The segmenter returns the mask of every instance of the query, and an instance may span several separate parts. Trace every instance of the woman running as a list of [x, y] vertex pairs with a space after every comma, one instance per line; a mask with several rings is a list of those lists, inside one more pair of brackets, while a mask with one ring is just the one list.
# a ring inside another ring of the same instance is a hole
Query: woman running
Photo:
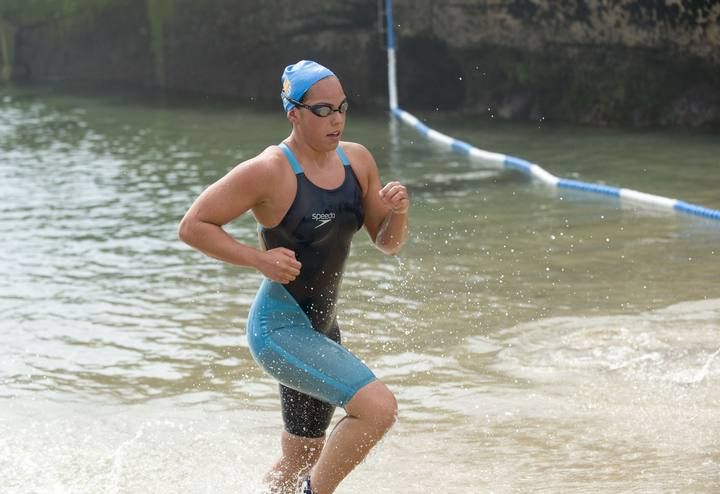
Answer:
[[[199, 250], [225, 262], [256, 269], [265, 276], [249, 314], [247, 336], [252, 355], [259, 365], [279, 382], [284, 429], [281, 440], [282, 454], [264, 478], [272, 494], [293, 494], [301, 482], [305, 494], [330, 494], [395, 423], [398, 407], [393, 393], [355, 356], [340, 344], [340, 332], [336, 318], [336, 305], [344, 268], [353, 236], [363, 225], [376, 246], [385, 254], [396, 254], [406, 241], [409, 201], [406, 188], [395, 180], [382, 187], [374, 158], [363, 145], [341, 141], [349, 106], [338, 77], [317, 62], [304, 60], [285, 68], [282, 78], [282, 102], [293, 131], [280, 145], [267, 147], [261, 154], [242, 163], [203, 192], [188, 210], [179, 227], [180, 239]], [[222, 226], [251, 210], [259, 225], [260, 249], [239, 242], [226, 233]], [[346, 413], [326, 439], [326, 433], [336, 407], [343, 407]]]

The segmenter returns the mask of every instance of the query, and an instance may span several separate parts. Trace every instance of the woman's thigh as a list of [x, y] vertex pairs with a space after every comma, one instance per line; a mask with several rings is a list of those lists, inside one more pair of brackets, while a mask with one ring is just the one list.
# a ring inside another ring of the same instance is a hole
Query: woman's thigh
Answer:
[[374, 375], [364, 363], [347, 349], [313, 328], [309, 320], [297, 303], [281, 284], [265, 281], [252, 308], [248, 322], [248, 341], [252, 355], [265, 371], [285, 386], [335, 406], [345, 406], [360, 389], [375, 379]]

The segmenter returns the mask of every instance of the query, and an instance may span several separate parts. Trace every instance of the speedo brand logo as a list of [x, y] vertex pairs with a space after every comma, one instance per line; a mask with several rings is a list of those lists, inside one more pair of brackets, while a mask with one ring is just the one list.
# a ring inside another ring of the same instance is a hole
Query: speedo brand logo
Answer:
[[319, 222], [314, 229], [316, 229], [328, 223], [333, 220], [336, 216], [334, 212], [328, 213], [314, 213], [311, 215], [312, 219]]

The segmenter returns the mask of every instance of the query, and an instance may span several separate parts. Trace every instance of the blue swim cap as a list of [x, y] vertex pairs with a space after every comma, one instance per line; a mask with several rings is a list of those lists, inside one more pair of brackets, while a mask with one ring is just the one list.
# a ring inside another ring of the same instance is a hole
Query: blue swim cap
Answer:
[[299, 102], [311, 86], [320, 80], [335, 75], [332, 71], [314, 61], [302, 60], [294, 64], [287, 66], [284, 71], [281, 78], [283, 91], [281, 95], [285, 112], [290, 111], [295, 105], [288, 100], [287, 97]]

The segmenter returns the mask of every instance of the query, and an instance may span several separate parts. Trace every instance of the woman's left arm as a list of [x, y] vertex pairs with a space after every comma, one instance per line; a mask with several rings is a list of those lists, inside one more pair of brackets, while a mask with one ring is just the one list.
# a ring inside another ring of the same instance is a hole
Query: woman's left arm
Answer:
[[362, 171], [364, 190], [363, 204], [365, 211], [365, 220], [364, 225], [376, 247], [386, 254], [393, 255], [400, 251], [407, 238], [408, 224], [409, 197], [406, 187], [397, 181], [392, 181], [382, 187], [376, 163], [370, 152], [363, 146], [356, 144], [352, 146], [354, 152], [351, 161], [355, 160]]

